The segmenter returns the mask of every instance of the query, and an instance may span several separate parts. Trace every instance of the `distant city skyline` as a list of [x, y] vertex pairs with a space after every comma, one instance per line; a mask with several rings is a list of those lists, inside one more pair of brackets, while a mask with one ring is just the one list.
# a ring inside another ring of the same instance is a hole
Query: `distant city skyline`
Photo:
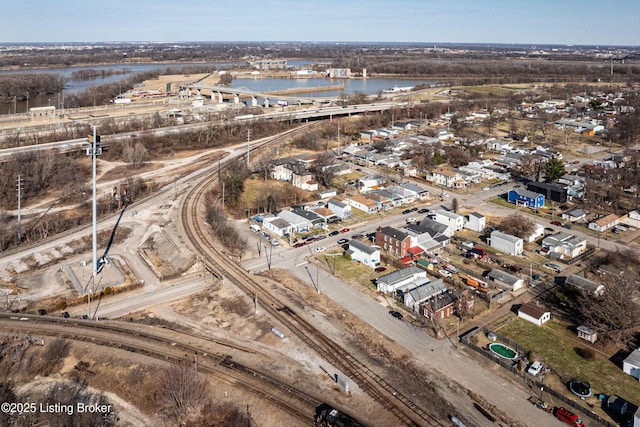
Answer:
[[147, 42], [286, 41], [351, 42], [379, 42], [543, 44], [617, 46], [640, 46], [640, 31], [636, 28], [640, 14], [640, 2], [636, 0], [616, 0], [608, 2], [588, 0], [539, 0], [535, 1], [491, 0], [325, 0], [321, 1], [269, 0], [220, 1], [202, 0], [175, 1], [163, 0], [114, 0], [99, 2], [81, 0], [29, 1], [0, 0], [3, 20], [0, 26], [0, 42], [10, 43], [143, 41]]

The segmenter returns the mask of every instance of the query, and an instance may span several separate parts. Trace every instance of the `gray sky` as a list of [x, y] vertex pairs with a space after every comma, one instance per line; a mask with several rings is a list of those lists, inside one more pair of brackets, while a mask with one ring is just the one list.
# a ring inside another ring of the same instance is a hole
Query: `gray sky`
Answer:
[[640, 45], [640, 32], [637, 27], [640, 16], [640, 0], [613, 0], [608, 2], [588, 0], [319, 0], [242, 0], [126, 0], [22, 0], [0, 0], [0, 42], [177, 41], [330, 41], [496, 43], [602, 45]]

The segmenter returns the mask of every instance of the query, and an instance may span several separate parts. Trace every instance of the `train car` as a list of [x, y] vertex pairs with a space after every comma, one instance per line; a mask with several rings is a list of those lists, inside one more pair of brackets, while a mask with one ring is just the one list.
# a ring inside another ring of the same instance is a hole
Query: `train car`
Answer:
[[316, 408], [316, 414], [315, 425], [325, 427], [364, 427], [366, 426], [348, 415], [341, 412], [327, 404], [324, 403]]

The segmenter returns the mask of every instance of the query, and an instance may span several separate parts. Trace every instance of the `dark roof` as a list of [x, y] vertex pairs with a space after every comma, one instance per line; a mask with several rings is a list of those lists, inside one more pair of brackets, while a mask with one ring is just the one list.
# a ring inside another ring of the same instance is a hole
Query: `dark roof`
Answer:
[[530, 316], [534, 318], [538, 319], [542, 318], [545, 313], [548, 313], [548, 311], [541, 307], [530, 303], [524, 303], [518, 310], [519, 314], [521, 312]]
[[379, 232], [392, 238], [400, 241], [404, 241], [409, 235], [408, 234], [401, 231], [392, 227], [387, 226], [385, 227], [381, 227], [381, 229], [379, 229]]

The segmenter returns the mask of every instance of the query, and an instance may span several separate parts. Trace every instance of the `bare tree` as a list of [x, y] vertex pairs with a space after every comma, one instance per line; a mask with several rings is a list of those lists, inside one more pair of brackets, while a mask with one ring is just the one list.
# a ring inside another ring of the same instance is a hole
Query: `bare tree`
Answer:
[[125, 143], [122, 149], [122, 155], [124, 160], [130, 163], [133, 168], [140, 168], [146, 159], [147, 157], [147, 150], [143, 144], [139, 141], [134, 143]]
[[523, 238], [529, 236], [533, 232], [534, 228], [534, 223], [530, 219], [526, 218], [521, 215], [516, 213], [506, 217], [501, 221], [497, 228], [504, 233]]
[[577, 300], [583, 322], [596, 330], [603, 341], [627, 347], [632, 345], [633, 338], [640, 330], [640, 326], [637, 321], [640, 317], [640, 305], [630, 297], [637, 289], [636, 281], [637, 275], [626, 271], [621, 271], [617, 274], [606, 272], [602, 273], [606, 286], [602, 295], [596, 297], [592, 294], [580, 293]]
[[160, 395], [161, 403], [171, 418], [179, 420], [184, 420], [188, 418], [193, 418], [198, 416], [207, 402], [208, 388], [206, 381], [199, 375], [191, 364], [187, 363], [178, 363], [165, 370], [161, 378], [161, 386]]

